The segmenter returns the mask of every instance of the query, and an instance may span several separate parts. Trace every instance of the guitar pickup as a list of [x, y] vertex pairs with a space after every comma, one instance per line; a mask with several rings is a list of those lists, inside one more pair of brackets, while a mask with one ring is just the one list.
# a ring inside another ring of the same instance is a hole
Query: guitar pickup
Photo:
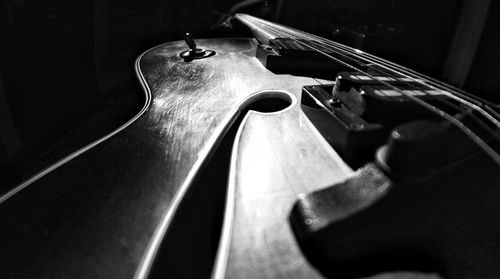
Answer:
[[[357, 73], [342, 72], [338, 74], [334, 85], [310, 86], [303, 87], [301, 105], [304, 112], [323, 136], [335, 149], [344, 160], [353, 167], [359, 167], [364, 163], [372, 160], [376, 149], [384, 144], [390, 132], [396, 125], [418, 119], [427, 119], [435, 117], [435, 114], [416, 103], [405, 95], [410, 95], [423, 100], [431, 104], [439, 105], [445, 93], [431, 88], [414, 80], [409, 81], [402, 79], [405, 77], [379, 77], [373, 78]], [[385, 84], [379, 81], [385, 79]]]
[[[331, 79], [333, 74], [342, 71], [349, 70], [346, 66], [327, 58], [316, 50], [305, 45], [311, 45], [304, 40], [297, 40], [278, 38], [269, 41], [268, 45], [257, 45], [256, 58], [269, 70], [276, 74], [290, 74], [300, 76], [317, 77], [315, 78]], [[335, 57], [339, 54], [331, 53], [331, 51], [318, 46], [319, 50]]]
[[376, 148], [384, 143], [389, 131], [382, 125], [378, 123], [370, 123], [354, 113], [347, 107], [339, 102], [331, 102], [330, 93], [334, 86], [305, 86], [302, 91], [301, 106], [302, 110], [313, 124], [327, 141], [351, 167], [356, 168], [362, 165], [364, 162], [371, 161]]

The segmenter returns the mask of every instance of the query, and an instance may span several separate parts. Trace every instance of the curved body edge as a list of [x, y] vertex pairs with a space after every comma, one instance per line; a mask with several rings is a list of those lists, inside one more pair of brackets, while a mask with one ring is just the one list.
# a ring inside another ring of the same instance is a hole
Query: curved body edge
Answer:
[[313, 79], [274, 74], [265, 69], [255, 58], [256, 41], [249, 39], [216, 39], [212, 40], [199, 40], [198, 45], [217, 52], [213, 57], [188, 63], [178, 56], [186, 48], [183, 42], [172, 42], [150, 49], [136, 60], [136, 71], [148, 97], [145, 105], [138, 115], [114, 132], [76, 152], [27, 181], [3, 199], [0, 205], [0, 219], [4, 228], [0, 233], [2, 244], [0, 258], [5, 276], [23, 278], [35, 276], [39, 278], [117, 278], [146, 277], [158, 249], [178, 206], [197, 171], [239, 112], [238, 106], [249, 96], [261, 90], [280, 89], [290, 92], [299, 98], [302, 85], [315, 84]]

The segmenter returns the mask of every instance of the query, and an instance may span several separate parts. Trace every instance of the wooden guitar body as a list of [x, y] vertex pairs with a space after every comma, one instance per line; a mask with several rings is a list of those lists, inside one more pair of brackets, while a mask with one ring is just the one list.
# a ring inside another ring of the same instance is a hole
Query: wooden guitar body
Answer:
[[[249, 163], [263, 163], [262, 180], [269, 175], [280, 177], [289, 171], [305, 181], [293, 193], [311, 190], [345, 178], [350, 170], [317, 133], [299, 109], [298, 103], [302, 86], [318, 84], [315, 79], [273, 74], [264, 68], [255, 57], [256, 41], [249, 39], [223, 39], [219, 40], [199, 40], [199, 45], [215, 51], [216, 55], [208, 59], [185, 62], [178, 54], [186, 49], [185, 42], [173, 42], [156, 47], [146, 52], [137, 60], [136, 69], [145, 91], [144, 110], [112, 136], [70, 156], [3, 196], [0, 204], [2, 273], [5, 277], [76, 278], [119, 278], [142, 277], [152, 270], [153, 261], [165, 247], [167, 259], [174, 258], [173, 263], [165, 264], [156, 259], [159, 266], [166, 265], [174, 268], [162, 270], [163, 274], [175, 277], [185, 277], [189, 274], [194, 277], [209, 276], [212, 262], [204, 263], [205, 269], [192, 265], [175, 262], [175, 258], [193, 258], [192, 253], [206, 253], [205, 259], [213, 260], [219, 236], [210, 231], [216, 226], [210, 220], [203, 224], [203, 218], [220, 219], [227, 178], [214, 178], [214, 174], [200, 175], [202, 169], [208, 166], [227, 174], [229, 163], [214, 163], [211, 159], [219, 145], [230, 151], [232, 140], [222, 140], [242, 117], [246, 107], [263, 98], [271, 98], [270, 105], [277, 99], [291, 105], [285, 111], [272, 114], [249, 113], [239, 134], [245, 134], [260, 121], [267, 119], [258, 131], [255, 143], [266, 143], [259, 152], [267, 157], [253, 157]], [[194, 234], [209, 242], [204, 247], [201, 241], [189, 241], [188, 233], [175, 231], [172, 224], [182, 223], [182, 218], [187, 218], [187, 228], [203, 226]], [[286, 226], [286, 214], [296, 196], [285, 194], [286, 201], [276, 218], [286, 232], [287, 239], [292, 242], [292, 234]], [[284, 165], [277, 169], [266, 167], [277, 160], [270, 154], [278, 154], [279, 149], [293, 147], [293, 152], [278, 160], [287, 160], [291, 165]], [[197, 211], [214, 211], [203, 216], [178, 216], [191, 207], [198, 207]], [[169, 242], [169, 236], [179, 244], [174, 249], [161, 245]], [[313, 173], [304, 168], [304, 177], [293, 168], [314, 167]], [[189, 205], [189, 197], [182, 201], [191, 192], [195, 192], [194, 204]], [[298, 247], [280, 246], [299, 254]], [[222, 182], [218, 190], [214, 187], [215, 182]]]
[[[414, 265], [394, 265], [383, 262], [399, 257], [399, 248], [413, 241], [424, 223], [430, 241], [418, 246], [456, 271], [443, 273], [456, 278], [471, 278], [498, 274], [498, 246], [494, 234], [500, 230], [494, 221], [498, 207], [498, 164], [487, 163], [485, 169], [474, 169], [469, 176], [459, 176], [470, 167], [483, 164], [481, 156], [470, 158], [459, 153], [458, 171], [446, 172], [454, 166], [444, 168], [435, 175], [422, 164], [425, 174], [432, 173], [431, 179], [408, 183], [408, 176], [387, 178], [399, 163], [383, 167], [385, 161], [375, 156], [389, 157], [389, 163], [399, 160], [384, 149], [357, 169], [348, 164], [331, 145], [336, 135], [325, 137], [323, 133], [330, 128], [327, 122], [313, 124], [311, 119], [321, 111], [310, 98], [306, 108], [302, 107], [303, 87], [312, 88], [331, 85], [332, 81], [270, 72], [256, 57], [259, 43], [254, 38], [197, 40], [198, 47], [214, 51], [202, 59], [193, 59], [184, 42], [171, 42], [148, 50], [136, 60], [136, 72], [145, 92], [143, 109], [132, 119], [111, 134], [74, 153], [0, 197], [1, 242], [0, 257], [2, 275], [7, 278], [280, 278], [319, 278], [341, 276], [348, 277], [373, 275], [355, 270], [366, 268], [355, 264], [375, 260], [376, 272], [397, 271]], [[421, 269], [430, 274], [394, 273], [387, 278], [435, 278], [439, 269]], [[332, 263], [337, 260], [356, 271], [350, 273]], [[474, 197], [473, 181], [485, 184], [476, 187], [481, 192]], [[446, 173], [448, 183], [440, 183], [440, 173]], [[419, 216], [418, 206], [430, 205]], [[424, 150], [440, 150], [433, 147], [429, 149], [424, 136]], [[479, 235], [486, 237], [476, 242], [470, 240]], [[447, 244], [434, 247], [443, 237]], [[439, 182], [435, 190], [427, 181]], [[392, 214], [394, 208], [410, 209]], [[465, 217], [455, 219], [454, 211]], [[449, 191], [458, 182], [456, 193]], [[386, 247], [391, 255], [384, 259]], [[444, 217], [434, 219], [434, 212]], [[470, 224], [479, 226], [469, 231]], [[435, 132], [440, 137], [440, 125]], [[491, 227], [488, 233], [478, 233]], [[461, 210], [453, 211], [468, 202]], [[408, 221], [407, 228], [400, 220]]]

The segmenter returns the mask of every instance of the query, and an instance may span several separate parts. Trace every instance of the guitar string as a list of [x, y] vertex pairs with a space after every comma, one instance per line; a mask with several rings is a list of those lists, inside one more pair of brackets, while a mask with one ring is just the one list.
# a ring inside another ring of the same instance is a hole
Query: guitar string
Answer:
[[[352, 55], [386, 69], [385, 74], [392, 75], [386, 71], [397, 72], [404, 77], [414, 81], [425, 87], [429, 87], [433, 89], [441, 91], [444, 94], [457, 101], [462, 103], [480, 113], [495, 125], [495, 127], [500, 127], [500, 122], [496, 119], [500, 119], [500, 114], [493, 110], [487, 103], [487, 102], [478, 98], [481, 102], [475, 100], [468, 96], [466, 92], [434, 79], [421, 74], [397, 64], [388, 61], [373, 55], [364, 52], [309, 33], [284, 26], [247, 15], [239, 15], [249, 17], [255, 21], [259, 21], [263, 24], [261, 27], [269, 26], [271, 30], [276, 30], [276, 27], [282, 29], [284, 33], [288, 33], [288, 37], [292, 31], [293, 32], [300, 35], [304, 34], [308, 36], [302, 38], [307, 38], [314, 43], [315, 39], [326, 45], [334, 48], [338, 51], [336, 53], [359, 64], [360, 63], [349, 55]], [[376, 69], [365, 64], [369, 69], [382, 72], [379, 68]], [[425, 84], [421, 79], [426, 79]], [[362, 57], [362, 55], [370, 57], [371, 58]], [[275, 29], [271, 26], [276, 26]], [[346, 53], [346, 54], [339, 53], [341, 52]], [[454, 93], [446, 91], [449, 90]]]
[[[383, 84], [399, 92], [414, 102], [418, 104], [439, 116], [443, 118], [455, 126], [459, 129], [472, 140], [487, 154], [500, 166], [500, 155], [488, 144], [461, 121], [457, 118], [449, 114], [429, 103], [403, 91], [395, 86], [384, 81], [378, 81]], [[330, 59], [339, 63], [341, 61], [334, 57], [325, 53], [318, 49], [304, 43], [297, 41], [297, 42], [309, 47], [319, 53]], [[472, 114], [467, 114], [473, 117], [471, 118], [483, 128], [490, 127], [480, 119]], [[350, 67], [354, 70], [365, 74], [372, 79], [376, 79], [375, 76], [363, 71], [356, 67], [352, 66]], [[499, 138], [495, 131], [490, 129], [486, 129], [498, 142]], [[439, 98], [436, 100], [440, 100]]]
[[[397, 91], [404, 95], [411, 100], [447, 120], [461, 130], [492, 158], [496, 163], [500, 164], [500, 155], [492, 148], [458, 119], [450, 115], [436, 107], [407, 93], [391, 84], [379, 79], [372, 75], [348, 63], [330, 55], [322, 50], [293, 38], [289, 38], [297, 43], [311, 49], [332, 60], [354, 70], [364, 74], [373, 79], [376, 80], [392, 89]], [[270, 33], [281, 35], [286, 34], [288, 39], [290, 33], [282, 30], [278, 30], [267, 24], [269, 22], [258, 19], [265, 24], [263, 25], [271, 28]], [[284, 27], [277, 25], [281, 29], [289, 30]], [[307, 39], [307, 37], [302, 37], [298, 36], [299, 39]], [[410, 78], [418, 82], [415, 78], [407, 76]], [[368, 64], [363, 66], [369, 68]], [[470, 106], [475, 106], [472, 104], [467, 104]], [[424, 86], [428, 86], [427, 84], [423, 84]], [[349, 57], [347, 58], [351, 59], [353, 58]], [[368, 59], [364, 58], [362, 59], [366, 60]], [[361, 58], [363, 57], [357, 56]]]
[[[431, 88], [439, 91], [443, 94], [453, 99], [462, 103], [472, 109], [479, 112], [491, 122], [496, 127], [500, 127], [500, 122], [494, 117], [489, 114], [489, 112], [484, 111], [484, 108], [489, 108], [491, 113], [492, 111], [500, 119], [500, 115], [495, 112], [490, 108], [486, 105], [482, 106], [477, 104], [474, 100], [468, 100], [471, 99], [466, 96], [467, 100], [463, 100], [449, 92], [447, 92], [442, 89], [438, 89], [420, 80], [421, 76], [417, 78], [408, 76], [405, 77], [411, 80], [416, 81], [422, 86], [426, 88]], [[384, 73], [387, 75], [391, 76], [395, 70], [391, 69], [383, 70], [373, 68], [365, 64], [362, 65], [380, 73]], [[447, 105], [451, 107], [457, 108], [458, 111], [460, 111], [456, 105], [444, 98], [441, 98], [436, 100]], [[475, 114], [469, 114], [473, 119], [481, 125], [486, 125], [483, 120], [479, 119]], [[290, 37], [290, 33], [285, 31], [289, 29], [288, 27], [284, 27], [278, 24], [270, 22], [269, 25], [276, 25], [281, 29], [285, 29], [284, 33], [288, 33], [286, 37]], [[359, 64], [360, 62], [351, 57], [337, 52], [338, 54]], [[428, 95], [428, 93], [424, 92], [414, 84], [410, 83], [406, 84], [417, 89], [421, 93]], [[490, 127], [489, 131], [494, 137], [499, 138], [498, 133], [494, 132]], [[372, 63], [376, 63], [380, 66], [377, 61], [371, 61], [366, 58], [362, 58]], [[270, 32], [276, 33], [277, 30], [271, 27]], [[322, 39], [327, 42], [335, 42], [318, 37]], [[262, 22], [267, 22], [260, 19], [254, 18]], [[320, 47], [324, 49], [326, 47], [320, 44]], [[264, 28], [268, 25], [259, 26]], [[295, 33], [302, 32], [300, 31], [295, 31]], [[303, 32], [303, 33], [311, 35], [309, 33]], [[375, 79], [380, 81], [376, 76]], [[319, 36], [313, 35], [315, 38]], [[387, 70], [391, 71], [391, 73], [387, 72]], [[401, 71], [397, 74], [401, 75]], [[427, 78], [424, 75], [423, 78]], [[281, 34], [278, 32], [279, 36]], [[444, 84], [443, 82], [439, 84]], [[344, 47], [348, 48], [347, 46]], [[347, 54], [353, 54], [352, 53]]]
[[[487, 106], [486, 101], [483, 101], [486, 103], [479, 103], [465, 94], [468, 93], [457, 88], [455, 88], [447, 84], [416, 72], [412, 70], [370, 54], [351, 47], [346, 46], [336, 42], [305, 32], [271, 22], [268, 22], [258, 18], [252, 17], [255, 21], [259, 21], [265, 23], [273, 29], [272, 25], [283, 30], [281, 31], [290, 35], [290, 31], [302, 36], [306, 35], [309, 37], [302, 37], [307, 39], [310, 41], [318, 40], [318, 43], [322, 43], [334, 48], [339, 51], [346, 53], [345, 57], [354, 61], [355, 59], [349, 56], [352, 55], [365, 60], [371, 63], [376, 63], [376, 65], [386, 68], [392, 72], [399, 71], [399, 74], [404, 73], [415, 75], [406, 77], [412, 79], [417, 79], [416, 81], [423, 82], [418, 79], [424, 78], [432, 84], [426, 83], [421, 84], [427, 87], [433, 84], [438, 87], [443, 87], [454, 92], [463, 98], [480, 106], [483, 105]], [[276, 28], [271, 30], [277, 30]], [[337, 53], [341, 55], [343, 53]], [[379, 71], [381, 69], [375, 69]], [[474, 97], [478, 99], [480, 98]], [[369, 57], [362, 57], [367, 56]]]
[[[474, 104], [464, 103], [470, 108], [474, 108], [474, 110], [478, 111], [490, 121], [497, 127], [500, 126], [500, 122], [497, 121], [495, 117], [493, 117], [486, 112], [482, 111], [482, 108]], [[437, 89], [430, 86], [426, 83], [423, 83], [419, 77], [418, 81], [420, 85], [429, 88], [440, 91], [441, 93], [450, 97], [456, 100], [457, 97], [450, 93], [446, 92], [441, 89]], [[459, 112], [461, 108], [444, 98], [441, 98], [436, 100], [456, 109]], [[487, 125], [480, 119], [474, 114], [469, 114], [472, 118], [481, 125]], [[430, 95], [421, 89], [414, 84], [410, 83], [406, 84], [420, 91], [418, 92], [428, 95]], [[390, 73], [385, 70], [376, 69], [379, 73], [383, 73], [389, 76], [393, 75], [394, 70], [390, 69], [391, 73]], [[360, 62], [349, 56], [343, 55], [346, 59], [355, 60], [353, 61], [359, 64]], [[500, 140], [500, 136], [493, 132], [492, 135]], [[268, 31], [276, 34], [275, 29], [268, 30]], [[363, 59], [367, 60], [372, 63], [376, 63], [378, 62], [370, 61], [365, 58]], [[406, 77], [415, 80], [415, 77]], [[463, 100], [457, 100], [463, 103]], [[320, 45], [323, 49], [325, 47]], [[365, 63], [363, 66], [367, 66]], [[492, 131], [490, 127], [490, 132]], [[377, 80], [379, 79], [375, 77]]]
[[[456, 111], [468, 116], [473, 121], [477, 124], [483, 129], [487, 131], [489, 135], [490, 135], [498, 141], [500, 142], [500, 134], [489, 126], [485, 121], [474, 114], [474, 111], [469, 108], [464, 108], [458, 104], [453, 103], [446, 98], [439, 98], [439, 97], [433, 100], [448, 106], [450, 108], [455, 109]], [[423, 89], [412, 83], [406, 83], [411, 87], [428, 96], [432, 94], [426, 93]], [[379, 71], [379, 72], [389, 76], [391, 76], [391, 73], [384, 71]], [[494, 125], [497, 125], [493, 121], [489, 121]], [[445, 95], [448, 96], [450, 95]], [[489, 120], [491, 119], [486, 119]], [[497, 127], [498, 130], [498, 126]]]
[[[371, 59], [378, 65], [386, 65], [386, 67], [393, 67], [397, 70], [406, 72], [415, 76], [412, 78], [424, 78], [437, 86], [443, 87], [449, 89], [453, 91], [462, 97], [470, 101], [475, 102], [475, 100], [468, 96], [469, 93], [437, 80], [431, 77], [426, 76], [413, 70], [371, 54], [362, 51], [321, 37], [313, 34], [289, 27], [281, 25], [277, 23], [265, 21], [265, 20], [248, 15], [243, 14], [239, 14], [239, 16], [248, 17], [255, 21], [259, 21], [270, 26], [275, 26], [282, 29], [309, 36], [308, 38], [317, 40], [321, 42], [325, 42], [331, 46], [336, 48], [348, 54], [353, 54], [359, 57], [363, 56], [368, 57], [362, 59]], [[476, 95], [474, 98], [479, 99]], [[482, 101], [487, 102], [481, 99]]]
[[[281, 29], [297, 33], [302, 35], [304, 34], [308, 35], [310, 39], [315, 39], [320, 41], [324, 40], [326, 41], [338, 49], [342, 49], [342, 51], [348, 54], [354, 54], [360, 57], [362, 55], [367, 56], [376, 61], [377, 65], [385, 64], [389, 66], [389, 64], [402, 70], [407, 70], [405, 71], [410, 72], [417, 73], [412, 70], [391, 62], [370, 54], [348, 46], [332, 41], [330, 41], [316, 35], [292, 28], [275, 23], [266, 21], [259, 18], [241, 14], [240, 16], [247, 17], [254, 21], [258, 21], [269, 26], [275, 26]], [[435, 80], [429, 77], [424, 77], [429, 80]], [[450, 86], [437, 81], [435, 81], [443, 85]], [[420, 76], [422, 75], [418, 74]]]
[[[465, 124], [455, 117], [450, 115], [428, 103], [413, 96], [409, 94], [404, 94], [407, 93], [392, 85], [380, 80], [373, 76], [365, 72], [360, 69], [353, 66], [330, 55], [319, 49], [307, 44], [291, 38], [293, 40], [298, 43], [318, 52], [329, 58], [333, 60], [357, 71], [365, 74], [371, 78], [380, 82], [387, 85], [393, 89], [398, 91], [412, 100], [450, 122], [461, 130], [470, 138], [482, 149], [495, 161], [500, 165], [500, 156], [485, 142], [471, 130]], [[491, 129], [487, 124], [476, 116], [469, 113], [468, 115], [472, 117], [475, 122], [476, 122], [496, 139], [500, 141], [500, 140], [496, 132]], [[442, 101], [442, 99], [437, 99]], [[449, 102], [447, 102], [449, 106]]]
[[[500, 122], [496, 119], [500, 116], [496, 113], [495, 114], [497, 118], [491, 115], [490, 112], [485, 111], [483, 106], [477, 104], [473, 101], [466, 99], [464, 100], [461, 96], [457, 96], [441, 88], [437, 88], [424, 82], [421, 78], [417, 78], [406, 75], [402, 75], [406, 78], [413, 82], [412, 83], [405, 81], [403, 81], [404, 84], [417, 90], [425, 95], [432, 95], [426, 91], [422, 91], [421, 87], [432, 89], [435, 91], [439, 91], [441, 95], [446, 95], [451, 100], [457, 101], [468, 108], [478, 112], [482, 114], [489, 121], [497, 127], [500, 126]], [[380, 74], [391, 77], [394, 76], [394, 70], [389, 68], [384, 67], [380, 68], [373, 68], [368, 65], [364, 64], [368, 69], [373, 70]], [[437, 101], [445, 104], [452, 107], [457, 106], [452, 103], [446, 98], [438, 98]], [[357, 63], [360, 63], [353, 58], [345, 55], [339, 54]], [[312, 43], [317, 47], [319, 43], [313, 42]], [[401, 82], [401, 78], [394, 78]], [[396, 73], [401, 75], [401, 72]], [[420, 86], [422, 86], [418, 88], [417, 84]], [[319, 45], [319, 46], [323, 47], [325, 46]], [[374, 78], [377, 79], [377, 76]]]
[[[379, 80], [383, 84], [385, 84], [400, 92], [415, 102], [423, 106], [433, 112], [444, 118], [464, 132], [468, 136], [494, 160], [500, 164], [500, 156], [487, 144], [478, 136], [473, 132], [458, 119], [431, 105], [422, 100], [407, 94], [394, 86], [385, 82]], [[353, 68], [358, 71], [362, 73], [366, 74], [372, 78], [378, 80], [375, 77], [351, 65], [337, 59], [329, 55], [324, 52], [305, 43], [290, 38], [300, 44], [310, 48], [328, 57], [329, 58], [350, 68]], [[485, 129], [498, 140], [497, 134], [485, 123], [480, 119], [472, 114], [468, 114], [473, 117], [473, 120], [479, 123], [481, 127]], [[274, 29], [270, 32], [277, 34]]]
[[[500, 142], [500, 134], [489, 126], [485, 121], [474, 114], [474, 110], [470, 110], [470, 105], [468, 108], [464, 108], [458, 104], [453, 103], [446, 98], [437, 98], [433, 100], [440, 103], [445, 105], [450, 108], [454, 109], [458, 112], [465, 114], [473, 121], [477, 124], [496, 140]], [[410, 87], [425, 95], [431, 95], [415, 84], [407, 82], [406, 85]], [[393, 76], [393, 73], [390, 73], [386, 70], [381, 70], [377, 69], [378, 72], [386, 75], [384, 76]], [[486, 119], [491, 122], [494, 126], [498, 124], [493, 122], [497, 120], [490, 121], [491, 119]], [[449, 97], [453, 95], [446, 94]], [[425, 83], [421, 84], [421, 85], [425, 86]], [[484, 112], [480, 114], [484, 116]], [[477, 108], [476, 111], [480, 108]], [[442, 91], [443, 90], [437, 90]]]

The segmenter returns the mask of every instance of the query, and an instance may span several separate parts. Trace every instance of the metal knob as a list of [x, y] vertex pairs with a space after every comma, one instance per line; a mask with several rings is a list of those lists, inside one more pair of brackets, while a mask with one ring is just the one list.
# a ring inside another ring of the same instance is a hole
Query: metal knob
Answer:
[[211, 50], [206, 50], [202, 48], [197, 48], [196, 42], [195, 41], [193, 37], [190, 33], [186, 33], [184, 39], [189, 48], [189, 49], [180, 53], [180, 57], [184, 59], [187, 63], [195, 59], [200, 59], [204, 58], [209, 57], [215, 54], [215, 52]]

